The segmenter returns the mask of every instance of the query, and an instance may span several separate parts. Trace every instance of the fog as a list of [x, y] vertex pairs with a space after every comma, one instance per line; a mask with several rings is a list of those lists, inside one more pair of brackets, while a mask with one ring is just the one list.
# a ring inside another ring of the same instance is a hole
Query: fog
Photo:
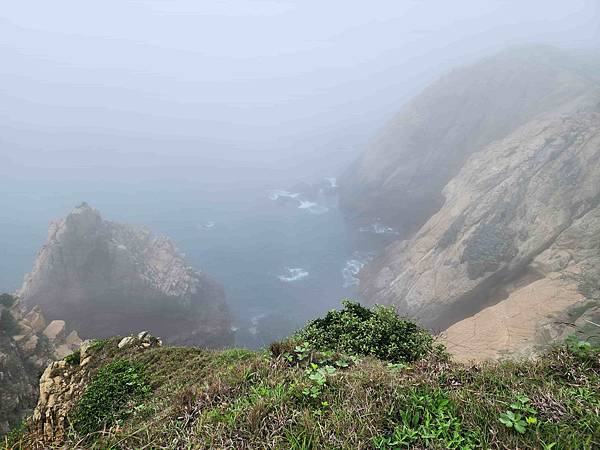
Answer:
[[375, 3], [355, 1], [142, 1], [122, 2], [115, 0], [92, 4], [73, 1], [45, 2], [7, 2], [0, 11], [0, 127], [0, 172], [3, 177], [100, 180], [164, 179], [191, 180], [210, 176], [216, 180], [309, 178], [341, 170], [407, 98], [448, 68], [503, 47], [531, 42], [583, 47], [599, 42], [599, 9], [597, 1], [383, 1]]
[[[63, 217], [83, 199], [100, 210], [105, 218], [144, 226], [172, 237], [192, 265], [199, 267], [223, 284], [238, 325], [253, 328], [266, 311], [297, 309], [298, 321], [355, 294], [353, 280], [345, 271], [359, 264], [358, 248], [332, 198], [314, 207], [315, 198], [275, 207], [268, 192], [291, 189], [298, 182], [316, 183], [341, 174], [408, 99], [445, 71], [511, 46], [542, 44], [571, 48], [596, 48], [600, 42], [600, 6], [596, 0], [464, 1], [279, 1], [245, 0], [205, 1], [109, 0], [101, 2], [61, 1], [4, 2], [0, 11], [0, 291], [16, 291], [32, 266], [36, 252], [45, 241], [49, 221]], [[306, 277], [305, 284], [287, 282], [291, 272]], [[367, 250], [374, 253], [387, 243], [378, 241]]]

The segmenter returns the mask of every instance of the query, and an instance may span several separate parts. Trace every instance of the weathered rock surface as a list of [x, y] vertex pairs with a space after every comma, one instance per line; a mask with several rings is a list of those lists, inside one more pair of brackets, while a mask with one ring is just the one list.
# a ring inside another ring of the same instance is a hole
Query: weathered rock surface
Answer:
[[[102, 356], [106, 346], [114, 346], [112, 342], [85, 341], [79, 350], [79, 361], [69, 362], [65, 360], [56, 361], [47, 367], [39, 381], [39, 398], [32, 417], [32, 424], [38, 434], [40, 443], [49, 444], [62, 441], [69, 428], [68, 416], [76, 405], [91, 378], [103, 363]], [[130, 354], [161, 346], [163, 342], [146, 332], [142, 332], [135, 336], [129, 336], [122, 339], [127, 340], [127, 345], [119, 345], [117, 349], [122, 349]]]
[[[136, 329], [146, 328], [164, 337], [169, 343], [221, 347], [232, 343], [230, 317], [221, 286], [204, 274], [189, 267], [169, 239], [163, 236], [154, 237], [147, 230], [103, 220], [98, 211], [83, 203], [65, 218], [51, 225], [47, 241], [38, 254], [32, 272], [27, 275], [19, 294], [27, 305], [38, 305], [49, 320], [64, 320], [86, 338], [99, 338], [117, 335], [125, 335]], [[59, 324], [54, 323], [53, 328], [59, 328]]]
[[[402, 132], [388, 134], [385, 147], [367, 154], [360, 163], [366, 177], [377, 184], [370, 192], [397, 214], [406, 239], [393, 244], [361, 272], [361, 296], [371, 303], [394, 304], [401, 313], [416, 317], [434, 329], [443, 330], [448, 348], [460, 358], [479, 359], [531, 354], [556, 337], [563, 336], [573, 319], [598, 310], [585, 292], [586, 279], [600, 279], [600, 88], [593, 80], [563, 67], [547, 67], [539, 55], [525, 60], [500, 57], [506, 66], [492, 72], [498, 61], [490, 60], [445, 78], [404, 111]], [[425, 203], [427, 210], [412, 210], [415, 201]], [[401, 217], [413, 213], [414, 223], [406, 224]], [[369, 171], [369, 160], [377, 170]], [[415, 234], [406, 232], [420, 226]]]
[[444, 203], [442, 189], [460, 170], [471, 154], [479, 151], [492, 141], [503, 138], [522, 125], [540, 114], [566, 105], [577, 97], [587, 94], [595, 82], [589, 79], [589, 71], [572, 69], [579, 61], [574, 55], [546, 47], [534, 47], [509, 50], [467, 67], [454, 70], [431, 85], [403, 107], [372, 143], [362, 156], [340, 179], [340, 202], [347, 215], [363, 223], [371, 223], [378, 217], [386, 225], [398, 230], [402, 236], [407, 237], [417, 231]]
[[68, 341], [56, 334], [50, 338], [42, 332], [45, 328], [45, 319], [37, 307], [25, 314], [22, 312], [20, 299], [4, 294], [0, 303], [0, 316], [4, 317], [0, 331], [0, 434], [7, 432], [10, 428], [18, 423], [34, 409], [38, 396], [38, 381], [40, 375], [47, 365], [71, 352], [82, 344], [76, 332], [72, 333]]

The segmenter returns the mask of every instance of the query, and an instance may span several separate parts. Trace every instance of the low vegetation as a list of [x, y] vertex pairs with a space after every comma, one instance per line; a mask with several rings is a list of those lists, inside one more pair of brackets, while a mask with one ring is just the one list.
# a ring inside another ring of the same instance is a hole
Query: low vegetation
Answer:
[[5, 293], [1, 294], [0, 295], [0, 305], [9, 308], [16, 302], [16, 298], [13, 296], [9, 294]]
[[[360, 329], [374, 317], [357, 304], [346, 304], [344, 310], [311, 323], [296, 335], [296, 340], [273, 343], [269, 350], [257, 352], [239, 349], [209, 351], [196, 348], [151, 348], [137, 353], [117, 349], [117, 339], [104, 342], [98, 354], [105, 361], [85, 390], [76, 409], [71, 414], [72, 432], [65, 447], [100, 449], [274, 448], [279, 449], [460, 449], [483, 448], [600, 449], [600, 351], [575, 337], [536, 360], [491, 363], [471, 366], [454, 363], [444, 353], [434, 349], [430, 340], [422, 338], [420, 328], [407, 327], [419, 336], [414, 342], [422, 347], [415, 353], [399, 352], [396, 338], [388, 339], [389, 348], [376, 358], [374, 346], [348, 347], [350, 337], [342, 337], [345, 323], [351, 322]], [[8, 447], [36, 449], [36, 430], [17, 436]], [[326, 340], [328, 322], [337, 327], [330, 344]], [[386, 327], [389, 312], [374, 309], [373, 314], [383, 314]]]
[[142, 365], [128, 360], [117, 359], [102, 367], [88, 385], [71, 417], [74, 430], [80, 434], [92, 433], [123, 420], [133, 411], [127, 406], [132, 406], [147, 395], [150, 391]]
[[310, 322], [292, 338], [296, 341], [306, 343], [315, 349], [323, 351], [329, 350], [343, 352], [354, 355], [373, 356], [385, 361], [396, 362], [411, 362], [421, 358], [431, 351], [433, 339], [429, 333], [413, 322], [400, 318], [392, 307], [377, 306], [372, 309], [366, 308], [357, 303], [349, 301], [343, 301], [344, 309], [340, 310], [333, 310], [327, 313], [325, 317], [316, 319]]
[[20, 326], [14, 318], [11, 313], [8, 309], [3, 309], [0, 313], [0, 334], [8, 336], [17, 335], [20, 331]]

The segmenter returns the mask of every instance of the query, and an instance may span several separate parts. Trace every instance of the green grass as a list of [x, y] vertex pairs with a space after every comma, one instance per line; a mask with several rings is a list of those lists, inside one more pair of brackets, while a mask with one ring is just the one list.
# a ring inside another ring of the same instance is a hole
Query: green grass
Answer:
[[[110, 345], [105, 349], [110, 356], [87, 387], [74, 416], [74, 431], [66, 444], [67, 448], [76, 443], [90, 449], [195, 448], [385, 449], [400, 448], [525, 448], [592, 449], [600, 447], [600, 360], [596, 348], [559, 347], [536, 361], [506, 362], [467, 366], [454, 363], [433, 354], [411, 365], [390, 364], [371, 357], [353, 358], [301, 348], [302, 359], [292, 350], [293, 357], [237, 349], [215, 352], [192, 348], [156, 348], [123, 356]], [[520, 415], [526, 423], [523, 430], [506, 424], [507, 412]], [[14, 448], [36, 448], [34, 432], [22, 437]], [[323, 377], [313, 375], [325, 367]], [[316, 396], [311, 395], [311, 387], [316, 387]], [[100, 435], [93, 431], [105, 429]]]
[[123, 359], [116, 359], [103, 366], [93, 378], [87, 386], [75, 409], [70, 416], [74, 430], [80, 434], [86, 434], [95, 432], [116, 422], [120, 422], [135, 410], [137, 401], [146, 396], [150, 391], [145, 372], [142, 364]]
[[[422, 335], [424, 331], [385, 309], [368, 310], [355, 303], [345, 303], [345, 309], [311, 322], [292, 339], [271, 344], [270, 349], [256, 352], [242, 349], [211, 351], [196, 348], [154, 347], [143, 350], [134, 345], [119, 350], [117, 338], [100, 342], [86, 366], [76, 365], [76, 355], [69, 357], [71, 379], [86, 380], [67, 415], [70, 428], [61, 442], [50, 443], [57, 448], [116, 449], [266, 449], [489, 449], [600, 449], [600, 349], [573, 337], [539, 359], [467, 365], [452, 362], [447, 354]], [[29, 428], [13, 435], [6, 448], [38, 449], [50, 447], [41, 434], [39, 424], [30, 422]], [[390, 324], [398, 326], [395, 336]], [[404, 343], [413, 343], [412, 351]]]

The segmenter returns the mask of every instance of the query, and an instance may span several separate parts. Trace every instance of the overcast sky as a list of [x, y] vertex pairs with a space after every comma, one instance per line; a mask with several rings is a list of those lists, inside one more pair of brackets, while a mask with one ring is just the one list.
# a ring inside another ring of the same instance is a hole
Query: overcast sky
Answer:
[[406, 99], [448, 68], [511, 45], [546, 43], [564, 47], [598, 47], [600, 42], [600, 0], [503, 0], [339, 1], [186, 0], [18, 1], [2, 3], [0, 15], [0, 176], [17, 178], [38, 177], [95, 178], [193, 176], [195, 170], [215, 169], [215, 175], [234, 165], [270, 175], [316, 171], [335, 171], [353, 157]]

